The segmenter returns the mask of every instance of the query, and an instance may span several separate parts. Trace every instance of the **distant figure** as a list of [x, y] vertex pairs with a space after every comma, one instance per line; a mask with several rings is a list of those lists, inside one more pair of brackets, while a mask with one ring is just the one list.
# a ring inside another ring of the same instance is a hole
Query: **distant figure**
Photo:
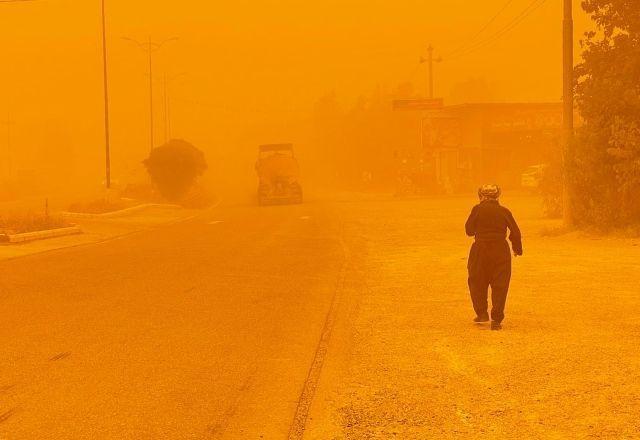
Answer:
[[471, 248], [468, 263], [468, 282], [473, 305], [476, 314], [475, 323], [489, 322], [488, 305], [488, 287], [491, 286], [492, 295], [491, 330], [501, 330], [504, 317], [504, 310], [511, 277], [511, 250], [506, 239], [508, 230], [514, 256], [521, 256], [523, 252], [520, 230], [512, 214], [507, 208], [500, 205], [499, 200], [502, 190], [496, 185], [484, 185], [479, 190], [480, 203], [474, 206], [465, 226], [467, 235], [475, 237], [475, 241]]

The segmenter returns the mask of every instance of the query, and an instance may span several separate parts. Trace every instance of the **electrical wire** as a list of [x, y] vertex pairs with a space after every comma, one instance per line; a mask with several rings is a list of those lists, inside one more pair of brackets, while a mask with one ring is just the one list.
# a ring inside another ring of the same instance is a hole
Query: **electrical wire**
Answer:
[[467, 38], [467, 41], [463, 43], [449, 53], [448, 53], [446, 57], [449, 57], [454, 55], [474, 44], [474, 40], [490, 27], [502, 14], [515, 0], [508, 0], [487, 23], [483, 26], [476, 32]]
[[468, 55], [493, 44], [501, 39], [505, 35], [514, 29], [536, 11], [545, 4], [547, 0], [533, 0], [521, 13], [499, 30], [485, 39], [478, 42], [448, 59], [448, 60], [461, 58], [462, 57]]

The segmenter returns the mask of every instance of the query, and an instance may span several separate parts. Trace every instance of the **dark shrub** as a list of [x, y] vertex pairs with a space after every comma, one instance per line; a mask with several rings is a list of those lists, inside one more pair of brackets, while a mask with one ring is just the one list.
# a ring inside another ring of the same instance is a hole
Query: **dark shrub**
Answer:
[[153, 182], [162, 196], [171, 202], [178, 202], [187, 194], [197, 178], [203, 174], [207, 168], [204, 153], [186, 141], [180, 140], [172, 140], [167, 143], [152, 150], [150, 157], [143, 162]]

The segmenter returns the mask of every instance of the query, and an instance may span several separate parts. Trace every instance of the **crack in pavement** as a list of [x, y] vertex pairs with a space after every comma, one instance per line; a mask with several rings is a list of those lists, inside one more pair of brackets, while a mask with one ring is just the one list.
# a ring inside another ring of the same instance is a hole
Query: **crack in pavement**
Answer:
[[344, 289], [348, 263], [348, 252], [344, 241], [340, 240], [341, 245], [344, 253], [344, 262], [341, 269], [329, 310], [327, 314], [319, 342], [316, 348], [315, 354], [297, 404], [295, 415], [288, 434], [288, 440], [300, 440], [303, 438], [308, 416], [319, 382], [322, 370], [335, 324], [342, 293]]

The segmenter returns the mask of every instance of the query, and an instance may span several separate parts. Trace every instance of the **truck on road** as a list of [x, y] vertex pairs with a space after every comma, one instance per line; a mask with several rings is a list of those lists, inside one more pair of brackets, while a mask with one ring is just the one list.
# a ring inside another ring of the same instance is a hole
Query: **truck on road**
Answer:
[[303, 203], [303, 192], [299, 180], [299, 168], [292, 144], [268, 144], [259, 146], [259, 156], [256, 165], [256, 170], [259, 178], [258, 197], [258, 203], [261, 205], [293, 203], [298, 204]]

